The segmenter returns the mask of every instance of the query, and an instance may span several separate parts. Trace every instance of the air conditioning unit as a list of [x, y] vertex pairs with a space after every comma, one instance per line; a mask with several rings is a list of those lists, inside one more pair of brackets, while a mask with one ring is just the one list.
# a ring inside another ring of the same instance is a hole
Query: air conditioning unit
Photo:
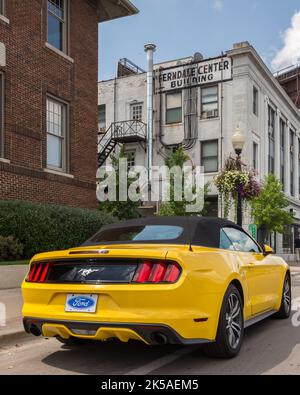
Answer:
[[202, 118], [214, 118], [218, 116], [218, 110], [210, 110], [212, 111], [203, 112], [202, 114]]

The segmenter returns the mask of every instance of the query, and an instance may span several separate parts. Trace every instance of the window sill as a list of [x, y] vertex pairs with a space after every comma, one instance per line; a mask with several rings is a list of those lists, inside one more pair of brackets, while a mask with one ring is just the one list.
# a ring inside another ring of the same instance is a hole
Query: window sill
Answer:
[[220, 119], [219, 115], [218, 117], [214, 117], [204, 118], [200, 117], [200, 122], [209, 121], [215, 121]]
[[183, 125], [183, 122], [175, 122], [173, 123], [166, 123], [165, 126], [168, 127], [180, 126]]
[[60, 176], [72, 179], [74, 179], [74, 176], [70, 174], [65, 173], [62, 171], [52, 169], [48, 168], [44, 169], [44, 173], [45, 171], [46, 173]]
[[6, 23], [6, 24], [10, 24], [10, 20], [6, 17], [4, 15], [0, 15], [0, 21], [2, 21]]
[[72, 63], [74, 63], [74, 59], [69, 56], [63, 52], [53, 46], [47, 42], [46, 41], [45, 46], [48, 50], [49, 49], [55, 53], [59, 55], [65, 59], [66, 60]]
[[203, 175], [206, 176], [217, 176], [218, 174], [218, 172], [204, 172]]
[[10, 160], [2, 158], [0, 158], [0, 162], [3, 163], [9, 164], [12, 162]]

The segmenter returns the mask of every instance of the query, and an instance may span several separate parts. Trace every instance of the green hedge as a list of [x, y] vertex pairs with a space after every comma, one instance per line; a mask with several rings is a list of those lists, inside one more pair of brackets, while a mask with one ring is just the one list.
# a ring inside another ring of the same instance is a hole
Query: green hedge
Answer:
[[5, 237], [9, 236], [13, 236], [24, 245], [24, 249], [23, 258], [30, 258], [37, 253], [41, 252], [65, 249], [78, 246], [94, 234], [104, 225], [110, 223], [115, 222], [114, 218], [108, 214], [101, 213], [97, 211], [60, 206], [37, 204], [18, 201], [0, 201], [0, 235]]

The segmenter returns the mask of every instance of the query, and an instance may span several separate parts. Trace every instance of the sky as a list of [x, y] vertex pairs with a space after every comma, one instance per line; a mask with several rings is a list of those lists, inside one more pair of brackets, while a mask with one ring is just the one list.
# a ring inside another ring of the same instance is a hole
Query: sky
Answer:
[[99, 27], [100, 50], [99, 55], [99, 80], [115, 78], [117, 61], [121, 58], [126, 57], [146, 70], [146, 57], [144, 51], [144, 45], [150, 42], [157, 45], [155, 56], [155, 63], [190, 56], [197, 52], [201, 52], [205, 58], [217, 56], [222, 52], [231, 49], [234, 43], [242, 41], [249, 41], [255, 48], [273, 72], [283, 68], [300, 62], [300, 0], [131, 0], [140, 11], [138, 15], [103, 23]]

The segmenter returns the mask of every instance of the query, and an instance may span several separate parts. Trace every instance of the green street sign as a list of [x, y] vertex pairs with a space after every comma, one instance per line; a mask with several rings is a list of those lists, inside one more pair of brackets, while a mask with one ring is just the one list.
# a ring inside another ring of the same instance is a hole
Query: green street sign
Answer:
[[252, 237], [256, 240], [257, 240], [258, 232], [257, 226], [254, 224], [250, 224], [249, 227], [249, 232]]

